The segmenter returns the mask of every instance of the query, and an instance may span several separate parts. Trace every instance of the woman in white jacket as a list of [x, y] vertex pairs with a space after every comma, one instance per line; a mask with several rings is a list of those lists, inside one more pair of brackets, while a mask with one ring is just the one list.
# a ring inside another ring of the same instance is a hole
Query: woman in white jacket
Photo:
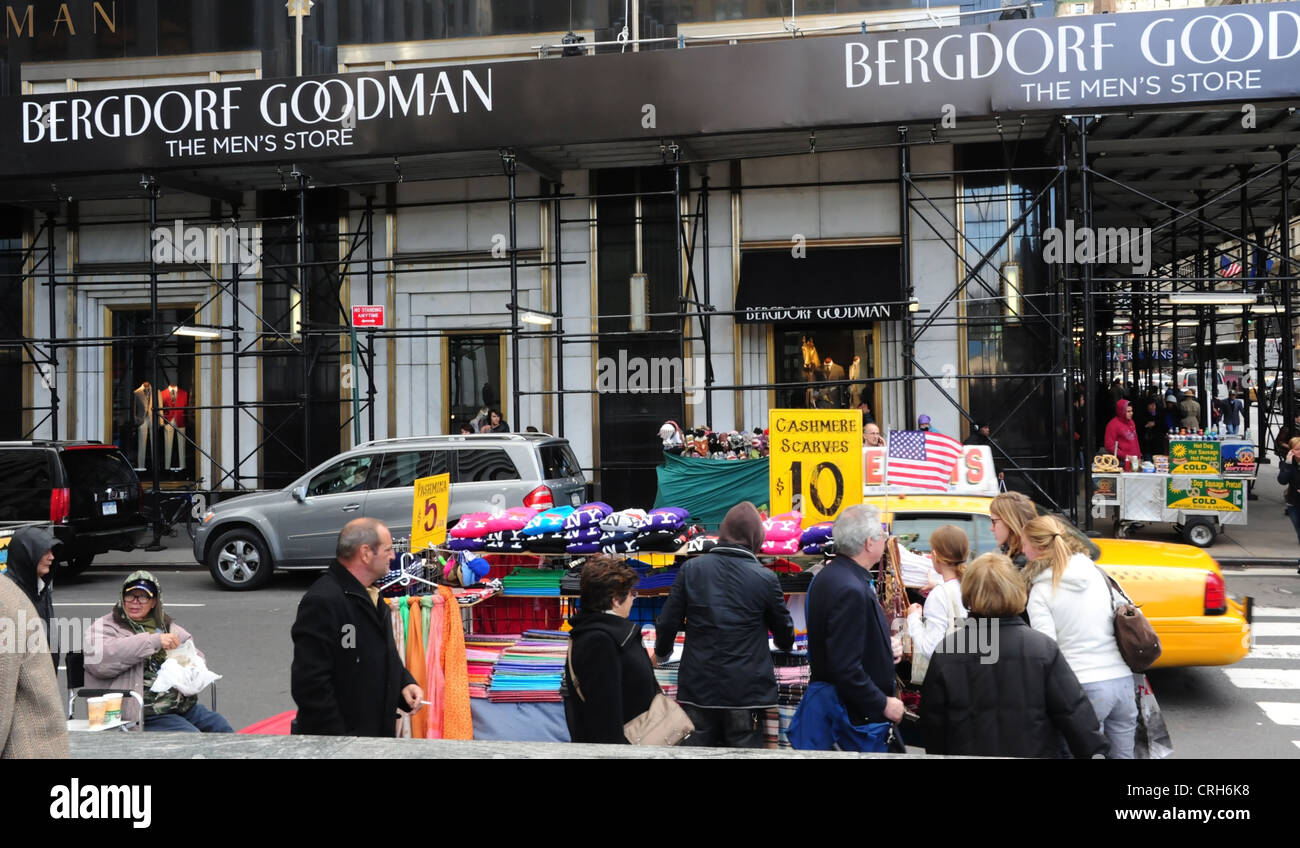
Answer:
[[1071, 544], [1071, 533], [1057, 519], [1043, 515], [1026, 524], [1021, 546], [1029, 561], [1022, 573], [1029, 586], [1028, 613], [1031, 627], [1055, 639], [1090, 701], [1109, 744], [1108, 759], [1132, 759], [1138, 714], [1133, 676], [1119, 652], [1114, 632], [1113, 605], [1110, 589], [1099, 568], [1086, 554], [1078, 552]]
[[931, 560], [944, 582], [930, 590], [923, 607], [919, 604], [911, 604], [907, 620], [907, 630], [913, 644], [913, 663], [918, 652], [928, 659], [943, 640], [949, 629], [968, 615], [962, 604], [960, 583], [969, 555], [969, 539], [962, 529], [953, 525], [942, 525], [934, 530], [929, 539]]

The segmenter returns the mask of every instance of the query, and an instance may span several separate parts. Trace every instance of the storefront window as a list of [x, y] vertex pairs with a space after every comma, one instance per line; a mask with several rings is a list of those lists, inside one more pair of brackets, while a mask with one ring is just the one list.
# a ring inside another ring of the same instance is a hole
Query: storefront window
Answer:
[[[119, 446], [138, 471], [151, 471], [154, 455], [159, 458], [159, 473], [162, 480], [191, 481], [197, 478], [194, 446], [198, 440], [195, 392], [195, 340], [171, 334], [160, 341], [156, 372], [150, 353], [151, 322], [148, 308], [112, 311], [112, 331], [115, 338], [111, 353], [111, 414], [106, 429], [111, 429], [110, 440]], [[159, 332], [166, 333], [178, 325], [192, 320], [193, 309], [163, 309], [158, 311]], [[155, 431], [159, 440], [157, 452], [150, 449], [150, 441]], [[150, 414], [156, 416], [157, 430], [150, 430]]]
[[[459, 433], [461, 424], [473, 421], [482, 409], [494, 409], [501, 411], [503, 404], [501, 377], [501, 337], [497, 335], [453, 335], [448, 338], [448, 376], [446, 384], [448, 394], [446, 404], [450, 433]], [[507, 420], [503, 411], [502, 417], [513, 428], [518, 424]]]
[[[782, 326], [775, 330], [775, 347], [777, 358], [775, 378], [777, 383], [804, 383], [803, 388], [777, 390], [777, 405], [781, 408], [856, 409], [863, 401], [867, 404], [874, 419], [876, 412], [876, 392], [871, 379], [876, 373], [873, 344], [873, 329], [833, 327], [822, 324], [797, 327]], [[855, 380], [852, 384], [831, 385], [829, 381]]]

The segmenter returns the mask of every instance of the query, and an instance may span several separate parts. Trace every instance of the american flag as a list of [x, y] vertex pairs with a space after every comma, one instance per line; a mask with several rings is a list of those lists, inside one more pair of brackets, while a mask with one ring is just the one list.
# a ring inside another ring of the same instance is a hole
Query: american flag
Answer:
[[1220, 260], [1220, 268], [1218, 272], [1219, 276], [1227, 278], [1240, 276], [1242, 272], [1242, 264], [1226, 255], [1221, 255]]
[[952, 472], [961, 453], [962, 447], [958, 441], [946, 435], [923, 431], [891, 431], [888, 439], [886, 477], [888, 484], [935, 490], [945, 490], [950, 486]]

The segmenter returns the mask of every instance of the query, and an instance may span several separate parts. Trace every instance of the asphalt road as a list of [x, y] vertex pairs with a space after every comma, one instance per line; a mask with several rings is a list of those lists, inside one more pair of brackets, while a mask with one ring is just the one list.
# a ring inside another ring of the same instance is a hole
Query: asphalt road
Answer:
[[[1300, 575], [1281, 569], [1260, 574], [1226, 573], [1230, 593], [1253, 595], [1257, 606], [1273, 612], [1256, 620], [1278, 635], [1257, 635], [1256, 653], [1277, 654], [1277, 659], [1253, 655], [1230, 669], [1192, 668], [1151, 672], [1150, 679], [1169, 726], [1177, 758], [1267, 759], [1300, 757], [1300, 725], [1277, 723], [1268, 710], [1288, 721], [1300, 712], [1300, 665]], [[298, 601], [316, 576], [311, 574], [280, 574], [263, 590], [236, 593], [217, 590], [206, 570], [191, 567], [154, 567], [162, 586], [164, 600], [172, 617], [192, 633], [212, 669], [224, 677], [217, 685], [217, 708], [236, 729], [295, 707], [288, 691], [292, 652], [290, 632]], [[80, 581], [56, 587], [56, 615], [90, 620], [109, 611], [128, 570], [93, 566]], [[1260, 707], [1260, 702], [1283, 707]]]

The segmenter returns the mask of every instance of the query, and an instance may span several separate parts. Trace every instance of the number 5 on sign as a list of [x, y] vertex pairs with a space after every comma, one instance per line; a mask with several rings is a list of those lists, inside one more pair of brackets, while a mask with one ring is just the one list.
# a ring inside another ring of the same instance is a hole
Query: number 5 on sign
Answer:
[[449, 474], [441, 474], [415, 480], [410, 551], [417, 552], [431, 544], [440, 545], [445, 542], [446, 534], [447, 516], [449, 505]]
[[799, 508], [803, 515], [802, 527], [833, 520], [846, 506], [860, 503], [862, 498], [862, 415], [857, 410], [776, 410], [769, 411], [770, 464], [769, 501], [772, 515]]

